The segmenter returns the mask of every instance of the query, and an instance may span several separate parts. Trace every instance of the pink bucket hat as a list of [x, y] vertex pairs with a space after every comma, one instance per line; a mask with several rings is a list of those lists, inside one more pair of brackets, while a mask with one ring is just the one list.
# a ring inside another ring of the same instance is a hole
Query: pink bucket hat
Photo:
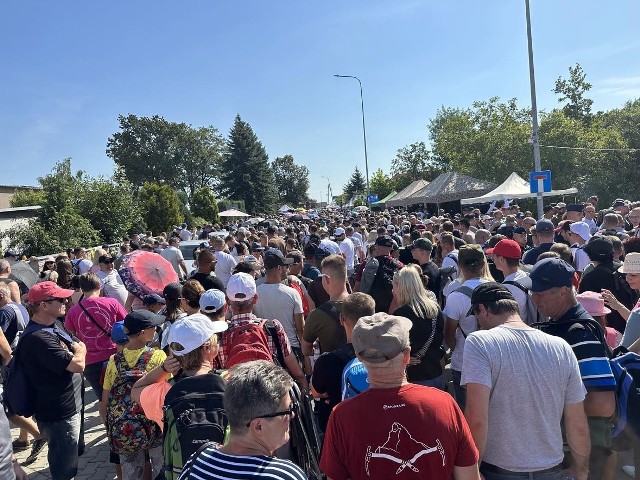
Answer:
[[607, 314], [611, 313], [611, 310], [605, 306], [603, 297], [600, 293], [589, 291], [588, 291], [575, 295], [578, 301], [582, 306], [590, 315], [594, 317], [607, 315]]

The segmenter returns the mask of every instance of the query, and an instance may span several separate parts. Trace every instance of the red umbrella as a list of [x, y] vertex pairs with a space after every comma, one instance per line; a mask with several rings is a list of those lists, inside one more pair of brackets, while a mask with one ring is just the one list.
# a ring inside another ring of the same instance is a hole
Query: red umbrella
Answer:
[[124, 256], [119, 270], [118, 271], [128, 291], [140, 298], [153, 293], [161, 295], [165, 286], [170, 283], [178, 281], [178, 277], [171, 263], [158, 254], [146, 251], [137, 250]]

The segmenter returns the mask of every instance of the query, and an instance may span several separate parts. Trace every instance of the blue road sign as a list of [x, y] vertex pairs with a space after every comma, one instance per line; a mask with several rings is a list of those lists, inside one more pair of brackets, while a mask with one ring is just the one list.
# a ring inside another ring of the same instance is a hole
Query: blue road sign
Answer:
[[530, 173], [530, 193], [551, 192], [552, 188], [551, 175], [551, 170], [546, 170], [544, 171], [535, 171]]
[[367, 198], [367, 202], [370, 203], [377, 202], [378, 200], [378, 195], [376, 194], [369, 194]]

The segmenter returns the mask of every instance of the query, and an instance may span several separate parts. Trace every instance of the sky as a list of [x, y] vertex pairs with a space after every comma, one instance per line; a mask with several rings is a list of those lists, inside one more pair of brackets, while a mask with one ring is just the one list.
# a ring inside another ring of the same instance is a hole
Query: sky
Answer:
[[[272, 159], [288, 154], [310, 170], [310, 198], [325, 201], [328, 181], [337, 195], [357, 165], [365, 173], [359, 86], [356, 80], [335, 78], [334, 74], [358, 76], [363, 86], [370, 177], [378, 167], [388, 174], [397, 149], [418, 141], [428, 142], [428, 123], [441, 107], [467, 107], [477, 100], [517, 98], [522, 108], [530, 105], [525, 9], [525, 0], [352, 0], [296, 1], [238, 0], [63, 2], [28, 0], [0, 4], [1, 77], [0, 100], [0, 183], [6, 185], [33, 185], [60, 160], [71, 156], [73, 170], [82, 169], [92, 176], [113, 174], [114, 162], [105, 154], [107, 139], [118, 130], [117, 115], [159, 116], [198, 127], [212, 125], [226, 137], [237, 113], [250, 124]], [[558, 76], [568, 77], [568, 67], [580, 62], [592, 87], [593, 110], [608, 110], [640, 96], [640, 39], [637, 35], [638, 0], [597, 1], [593, 0], [530, 0], [539, 111], [558, 106], [553, 87]]]

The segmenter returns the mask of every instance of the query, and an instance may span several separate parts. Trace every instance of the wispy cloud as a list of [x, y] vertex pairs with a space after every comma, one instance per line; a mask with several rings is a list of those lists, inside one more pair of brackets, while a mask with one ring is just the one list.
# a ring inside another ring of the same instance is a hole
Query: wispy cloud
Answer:
[[617, 76], [607, 78], [599, 82], [600, 87], [596, 89], [597, 93], [604, 95], [631, 97], [640, 97], [640, 76]]

